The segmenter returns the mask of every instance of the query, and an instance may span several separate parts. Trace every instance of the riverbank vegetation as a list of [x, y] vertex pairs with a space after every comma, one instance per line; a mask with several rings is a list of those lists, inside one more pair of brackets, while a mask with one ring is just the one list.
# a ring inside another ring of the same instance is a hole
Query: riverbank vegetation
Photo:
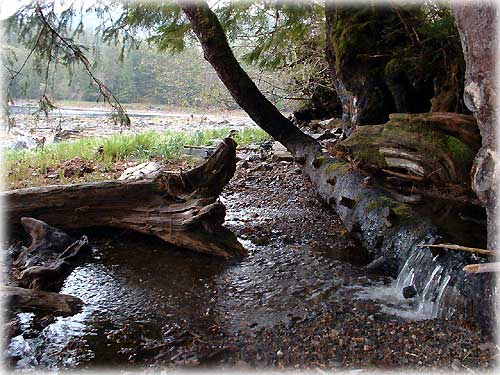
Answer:
[[[97, 38], [97, 44], [93, 46], [92, 31], [80, 36], [79, 43], [85, 51], [93, 51], [93, 72], [110, 90], [122, 104], [137, 103], [183, 107], [234, 109], [238, 108], [210, 66], [204, 59], [197, 48], [191, 47], [174, 54], [159, 54], [154, 48], [143, 45], [136, 49], [131, 49], [126, 52], [126, 56], [121, 56], [124, 53], [120, 45], [107, 45]], [[29, 59], [23, 71], [14, 81], [10, 95], [14, 99], [39, 99], [45, 92], [53, 102], [61, 100], [67, 101], [94, 102], [100, 97], [83, 66], [75, 65], [69, 69], [62, 67], [50, 70], [48, 79], [40, 73], [36, 61]], [[261, 88], [281, 110], [290, 110], [290, 104], [281, 98], [285, 95], [279, 87], [280, 81], [267, 72], [246, 63], [245, 67], [259, 84]], [[7, 38], [7, 56], [15, 56], [16, 61], [24, 61], [31, 50], [18, 44], [13, 36]]]
[[[95, 181], [118, 177], [127, 166], [151, 160], [160, 160], [169, 164], [191, 165], [191, 158], [181, 154], [184, 146], [218, 146], [220, 140], [229, 134], [230, 128], [219, 128], [189, 132], [174, 131], [156, 132], [148, 132], [136, 134], [117, 134], [106, 138], [98, 137], [87, 138], [50, 144], [34, 150], [6, 150], [4, 157], [6, 180], [7, 188], [16, 188], [58, 183]], [[234, 137], [239, 147], [244, 147], [249, 145], [266, 141], [271, 138], [262, 130], [257, 128], [244, 128], [235, 133]]]

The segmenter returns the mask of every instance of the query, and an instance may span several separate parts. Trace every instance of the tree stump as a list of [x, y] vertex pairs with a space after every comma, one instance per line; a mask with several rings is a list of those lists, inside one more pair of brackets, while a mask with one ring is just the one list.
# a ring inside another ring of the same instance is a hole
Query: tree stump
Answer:
[[73, 270], [77, 266], [91, 255], [91, 249], [86, 236], [82, 236], [79, 240], [75, 241], [65, 233], [58, 229], [50, 226], [42, 221], [31, 218], [22, 217], [20, 221], [32, 238], [31, 245], [21, 251], [13, 263], [12, 272], [12, 278], [16, 281], [19, 286], [26, 288], [49, 291], [59, 291], [62, 286], [65, 279]]

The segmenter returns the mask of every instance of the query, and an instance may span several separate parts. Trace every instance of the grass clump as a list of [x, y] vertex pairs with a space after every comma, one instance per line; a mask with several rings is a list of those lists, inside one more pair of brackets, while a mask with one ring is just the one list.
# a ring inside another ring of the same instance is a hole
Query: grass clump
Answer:
[[[143, 162], [154, 159], [163, 159], [170, 162], [177, 162], [180, 158], [182, 148], [187, 145], [200, 146], [216, 146], [220, 140], [229, 134], [229, 129], [208, 129], [191, 132], [177, 132], [173, 131], [157, 132], [148, 132], [136, 134], [122, 134], [101, 138], [87, 138], [51, 144], [37, 150], [8, 150], [4, 153], [5, 169], [8, 187], [17, 187], [21, 181], [26, 181], [22, 186], [29, 186], [40, 185], [35, 181], [50, 171], [61, 174], [60, 166], [65, 162], [77, 158], [94, 166], [96, 171], [110, 171], [115, 163], [129, 161]], [[256, 128], [246, 128], [241, 130], [233, 137], [240, 147], [269, 140], [270, 138], [263, 130]], [[99, 179], [99, 176], [87, 176], [92, 179]]]

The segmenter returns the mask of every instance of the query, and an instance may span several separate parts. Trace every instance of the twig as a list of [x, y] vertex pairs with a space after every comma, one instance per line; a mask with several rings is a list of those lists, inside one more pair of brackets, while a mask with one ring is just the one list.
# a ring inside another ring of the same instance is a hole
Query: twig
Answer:
[[400, 173], [385, 169], [382, 169], [382, 171], [388, 174], [405, 179], [411, 180], [419, 182], [423, 181], [425, 178], [420, 176], [416, 176], [407, 174], [404, 174]]
[[494, 263], [493, 263], [471, 264], [464, 267], [463, 270], [470, 273], [479, 273], [496, 272], [500, 272], [500, 262], [496, 262]]
[[13, 75], [11, 77], [10, 82], [12, 83], [22, 71], [26, 65], [28, 61], [36, 49], [42, 36], [45, 31], [45, 24], [37, 38], [33, 47], [28, 54], [19, 70]]
[[101, 94], [113, 108], [117, 111], [120, 118], [120, 124], [128, 126], [130, 125], [130, 120], [126, 112], [114, 94], [109, 90], [105, 84], [94, 75], [91, 69], [91, 64], [87, 58], [78, 47], [72, 44], [55, 29], [46, 18], [41, 9], [40, 4], [37, 4], [36, 11], [44, 24], [54, 36], [58, 38], [62, 43], [65, 46], [72, 51], [74, 55], [83, 65], [87, 73], [96, 84]]
[[442, 248], [444, 248], [448, 249], [461, 251], [481, 254], [488, 255], [492, 255], [499, 254], [497, 251], [484, 249], [474, 248], [451, 244], [421, 244], [416, 247]]

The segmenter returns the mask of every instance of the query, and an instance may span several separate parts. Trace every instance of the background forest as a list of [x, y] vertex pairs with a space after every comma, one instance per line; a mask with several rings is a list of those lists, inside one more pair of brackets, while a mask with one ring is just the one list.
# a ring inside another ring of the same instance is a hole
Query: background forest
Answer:
[[[120, 45], [103, 43], [99, 37], [96, 41], [90, 30], [80, 37], [79, 43], [87, 48], [93, 65], [93, 72], [114, 94], [121, 103], [142, 103], [186, 107], [214, 107], [228, 109], [239, 108], [225, 88], [210, 65], [204, 60], [201, 49], [191, 45], [178, 53], [160, 52], [144, 44], [139, 47], [124, 51]], [[47, 89], [50, 96], [55, 100], [84, 101], [97, 101], [99, 94], [82, 64], [72, 64], [70, 68], [55, 64], [50, 68]], [[28, 59], [25, 67], [12, 86], [11, 96], [15, 99], [39, 99], [45, 91], [46, 77], [36, 65], [36, 61]], [[243, 65], [265, 93], [281, 110], [290, 110], [293, 103], [286, 99], [286, 76], [280, 75], [279, 80], [273, 77], [270, 71], [248, 64]], [[8, 45], [18, 64], [24, 61], [30, 52], [27, 48], [20, 46], [13, 38], [8, 40]]]

